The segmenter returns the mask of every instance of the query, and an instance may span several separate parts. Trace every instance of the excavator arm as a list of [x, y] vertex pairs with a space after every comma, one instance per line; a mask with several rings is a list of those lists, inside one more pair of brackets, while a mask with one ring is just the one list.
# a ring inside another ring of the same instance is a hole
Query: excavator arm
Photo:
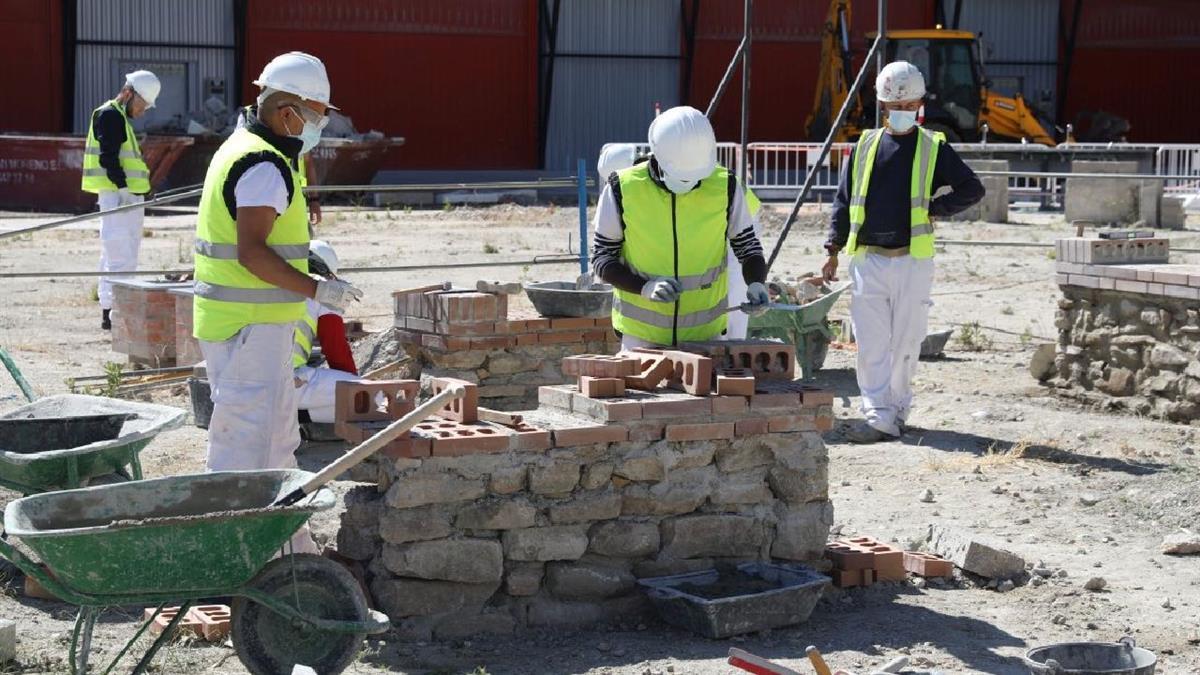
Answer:
[[979, 123], [988, 125], [989, 133], [1004, 137], [1016, 139], [1026, 139], [1030, 142], [1051, 146], [1057, 145], [1054, 140], [1027, 105], [1021, 95], [1017, 94], [1009, 98], [983, 88], [981, 94], [983, 101], [980, 111]]
[[[822, 139], [826, 136], [847, 96], [853, 77], [850, 46], [850, 19], [851, 5], [850, 0], [831, 0], [823, 31], [819, 76], [812, 110], [805, 122], [805, 135], [811, 139]], [[845, 141], [860, 134], [854, 123], [861, 117], [861, 103], [856, 99], [846, 122], [834, 140]]]

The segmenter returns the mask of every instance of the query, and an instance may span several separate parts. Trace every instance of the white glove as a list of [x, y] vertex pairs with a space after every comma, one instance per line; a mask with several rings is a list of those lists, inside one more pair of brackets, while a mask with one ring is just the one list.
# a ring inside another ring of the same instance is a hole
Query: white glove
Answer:
[[747, 298], [747, 305], [746, 310], [748, 314], [757, 315], [766, 311], [769, 303], [769, 295], [765, 285], [759, 282], [755, 282], [748, 285], [746, 296]]
[[132, 194], [128, 188], [120, 188], [118, 191], [118, 206], [126, 206], [134, 203], [134, 199]]
[[348, 282], [334, 279], [335, 280], [318, 280], [315, 298], [318, 302], [338, 311], [344, 311], [352, 301], [360, 300], [363, 295], [362, 291]]
[[659, 302], [673, 302], [677, 300], [682, 290], [679, 282], [672, 278], [664, 278], [649, 279], [644, 285], [641, 290], [641, 296], [649, 300]]

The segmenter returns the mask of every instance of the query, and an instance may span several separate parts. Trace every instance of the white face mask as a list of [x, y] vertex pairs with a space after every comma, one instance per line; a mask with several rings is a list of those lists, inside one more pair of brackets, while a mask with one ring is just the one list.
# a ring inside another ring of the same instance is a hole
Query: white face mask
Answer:
[[312, 122], [307, 120], [302, 113], [297, 112], [303, 121], [303, 126], [299, 134], [292, 136], [298, 138], [302, 141], [301, 154], [307, 153], [319, 144], [324, 126], [328, 123], [328, 118], [324, 117], [317, 122]]
[[911, 130], [915, 126], [918, 115], [918, 111], [893, 110], [888, 110], [888, 124], [890, 129], [897, 133], [905, 133]]
[[674, 179], [664, 174], [662, 178], [664, 184], [673, 194], [681, 195], [691, 191], [697, 185], [696, 181], [685, 181]]

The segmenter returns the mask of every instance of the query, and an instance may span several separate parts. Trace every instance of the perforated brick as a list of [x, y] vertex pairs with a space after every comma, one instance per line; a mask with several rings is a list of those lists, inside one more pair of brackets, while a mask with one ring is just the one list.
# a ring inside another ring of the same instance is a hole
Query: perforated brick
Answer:
[[[144, 621], [148, 621], [154, 615], [154, 619], [150, 626], [150, 633], [157, 635], [163, 633], [169, 624], [180, 612], [181, 607], [165, 607], [155, 616], [155, 608], [144, 608]], [[175, 626], [176, 634], [183, 633], [202, 638], [201, 623], [189, 611], [184, 616]]]
[[509, 449], [512, 431], [500, 426], [480, 423], [462, 423], [446, 420], [425, 422], [417, 425], [414, 430], [418, 436], [431, 440], [431, 456], [438, 457], [457, 456], [505, 451]]
[[579, 378], [579, 388], [582, 395], [589, 398], [606, 398], [620, 396], [625, 393], [625, 380], [621, 377], [604, 378], [598, 377], [591, 377], [584, 375]]
[[652, 391], [656, 388], [673, 373], [674, 367], [662, 352], [652, 354], [637, 352], [636, 355], [639, 361], [639, 369], [636, 374], [625, 378], [627, 387], [646, 391]]
[[913, 574], [924, 577], [953, 577], [953, 563], [934, 554], [919, 552], [904, 552], [903, 560], [905, 570]]
[[824, 557], [829, 559], [836, 569], [849, 570], [871, 569], [873, 564], [873, 553], [841, 542], [834, 542], [826, 545]]
[[231, 618], [231, 611], [229, 606], [223, 605], [198, 605], [189, 609], [189, 618], [194, 619], [199, 625], [199, 633], [206, 641], [213, 642], [223, 641], [230, 634]]
[[704, 396], [711, 393], [714, 364], [711, 358], [687, 352], [674, 350], [665, 352], [665, 358], [671, 362], [672, 372], [667, 385], [696, 396]]
[[620, 355], [613, 356], [605, 355], [586, 354], [582, 355], [567, 357], [562, 360], [562, 372], [568, 376], [583, 376], [608, 379], [621, 378], [638, 374], [640, 364], [638, 359], [633, 357]]
[[839, 541], [838, 543], [854, 546], [873, 554], [872, 568], [876, 574], [876, 581], [903, 581], [906, 577], [903, 551], [894, 547], [887, 545], [871, 537], [860, 537]]
[[412, 380], [393, 380], [389, 381], [339, 381], [335, 388], [335, 419], [340, 422], [372, 421], [398, 419], [414, 409], [420, 386], [419, 382]]
[[455, 386], [462, 386], [465, 390], [464, 397], [450, 400], [437, 414], [441, 417], [463, 423], [470, 423], [478, 421], [479, 388], [475, 383], [453, 378], [438, 377], [431, 379], [431, 394], [435, 396]]

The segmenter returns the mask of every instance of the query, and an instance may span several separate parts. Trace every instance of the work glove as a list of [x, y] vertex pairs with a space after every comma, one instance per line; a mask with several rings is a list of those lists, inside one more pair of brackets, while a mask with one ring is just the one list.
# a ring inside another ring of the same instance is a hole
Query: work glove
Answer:
[[134, 199], [132, 194], [128, 188], [120, 188], [118, 191], [118, 206], [126, 206], [134, 203]]
[[672, 278], [664, 278], [649, 279], [643, 286], [641, 290], [641, 296], [649, 300], [659, 302], [674, 302], [678, 299], [682, 289], [678, 281]]
[[770, 301], [768, 292], [766, 286], [760, 282], [754, 282], [748, 285], [746, 296], [747, 302], [745, 309], [746, 313], [752, 315], [760, 315], [766, 311]]
[[351, 302], [361, 299], [363, 292], [350, 283], [342, 280], [333, 279], [331, 280], [318, 280], [314, 299], [320, 303], [340, 312], [345, 311]]

